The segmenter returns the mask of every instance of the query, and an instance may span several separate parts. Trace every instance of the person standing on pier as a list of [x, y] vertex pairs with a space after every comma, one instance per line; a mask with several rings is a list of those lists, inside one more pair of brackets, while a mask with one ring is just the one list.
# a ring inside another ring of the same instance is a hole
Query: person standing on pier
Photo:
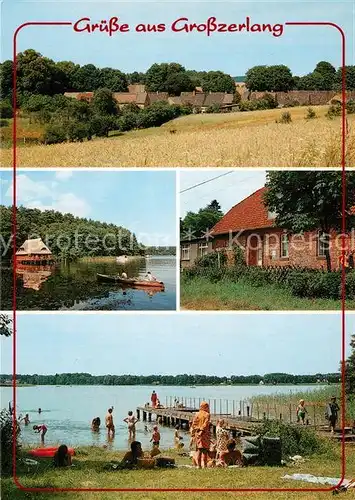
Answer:
[[153, 390], [151, 397], [151, 399], [152, 407], [155, 408], [157, 404], [158, 397], [157, 393]]
[[208, 454], [210, 446], [211, 437], [210, 430], [210, 410], [209, 406], [207, 402], [202, 402], [200, 406], [200, 410], [194, 417], [191, 428], [191, 436], [195, 438], [196, 445], [197, 449], [197, 454], [196, 459], [198, 468], [207, 468]]

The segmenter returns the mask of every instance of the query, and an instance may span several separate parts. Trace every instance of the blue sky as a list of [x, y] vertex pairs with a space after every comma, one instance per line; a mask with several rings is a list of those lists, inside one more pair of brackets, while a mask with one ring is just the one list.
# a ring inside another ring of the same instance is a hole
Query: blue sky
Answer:
[[[18, 314], [17, 355], [17, 373], [88, 372], [94, 374], [156, 374], [197, 373], [223, 375], [277, 372], [300, 373], [334, 372], [338, 370], [341, 353], [341, 317], [340, 313], [292, 314], [202, 314], [156, 315], [64, 314]], [[12, 339], [0, 337], [2, 373], [12, 372]], [[355, 316], [348, 314], [347, 319], [347, 345], [355, 327]]]
[[[139, 241], [144, 244], [163, 246], [176, 244], [176, 217], [175, 172], [169, 171], [115, 171], [72, 171], [67, 169], [54, 171], [43, 170], [39, 171], [17, 170], [17, 205], [22, 205], [29, 208], [50, 209], [117, 225], [125, 227], [135, 233]], [[12, 205], [12, 172], [2, 170], [0, 174], [1, 186], [1, 203], [5, 205]]]
[[[244, 170], [236, 169], [231, 173], [224, 176], [185, 192], [180, 194], [180, 217], [184, 217], [189, 210], [195, 212], [202, 208], [215, 199], [219, 202], [224, 213], [245, 198], [257, 190], [264, 186], [266, 179], [266, 171], [262, 170]], [[195, 185], [223, 174], [231, 171], [227, 169], [210, 170], [202, 169], [195, 170], [192, 169], [180, 171], [180, 192]]]
[[[150, 0], [123, 2], [66, 1], [54, 2], [15, 0], [2, 0], [2, 60], [12, 58], [12, 35], [17, 26], [28, 21], [76, 21], [83, 17], [88, 17], [95, 22], [115, 16], [119, 17], [122, 23], [128, 23], [132, 30], [128, 33], [114, 33], [111, 38], [105, 33], [75, 33], [71, 27], [27, 27], [18, 35], [18, 51], [33, 48], [55, 60], [71, 60], [80, 64], [93, 63], [100, 67], [115, 67], [127, 72], [144, 71], [154, 62], [177, 61], [189, 68], [199, 70], [219, 69], [234, 75], [243, 75], [250, 67], [260, 64], [287, 64], [295, 74], [301, 75], [312, 71], [319, 60], [327, 60], [336, 66], [340, 66], [340, 35], [336, 29], [329, 27], [286, 27], [282, 37], [275, 37], [268, 33], [213, 33], [209, 38], [203, 33], [173, 33], [170, 29], [171, 23], [181, 17], [187, 17], [189, 22], [204, 23], [209, 16], [215, 16], [218, 22], [243, 23], [248, 15], [253, 23], [284, 23], [288, 21], [329, 21], [339, 24], [344, 29], [347, 39], [347, 64], [353, 64], [354, 55], [353, 14], [353, 2], [318, 1], [314, 2], [277, 1], [273, 2], [228, 2], [216, 1], [200, 2], [167, 1], [158, 3]], [[139, 23], [165, 23], [169, 29], [163, 33], [136, 33], [133, 28]]]

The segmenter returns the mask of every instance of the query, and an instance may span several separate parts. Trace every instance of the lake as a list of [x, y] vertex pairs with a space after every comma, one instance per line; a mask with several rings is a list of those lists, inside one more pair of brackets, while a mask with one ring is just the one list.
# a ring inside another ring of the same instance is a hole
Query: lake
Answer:
[[[82, 260], [72, 263], [57, 265], [53, 267], [45, 266], [24, 266], [18, 269], [17, 278], [17, 310], [24, 310], [135, 310], [176, 310], [176, 256], [155, 256], [148, 259], [141, 258], [134, 260], [124, 266], [118, 264], [112, 260]], [[124, 270], [129, 277], [137, 276], [143, 277], [149, 269], [159, 280], [165, 282], [165, 290], [135, 289], [129, 288], [113, 283], [97, 283], [97, 274], [116, 275]], [[10, 267], [1, 269], [2, 299], [2, 310], [12, 310], [12, 271]]]
[[[62, 443], [73, 446], [84, 445], [108, 445], [114, 449], [127, 449], [129, 445], [127, 437], [126, 425], [123, 421], [129, 410], [135, 411], [137, 406], [141, 406], [150, 400], [150, 396], [153, 389], [157, 392], [162, 405], [170, 404], [170, 400], [186, 398], [188, 402], [193, 400], [198, 405], [199, 398], [209, 400], [246, 400], [257, 395], [269, 395], [311, 390], [316, 390], [315, 386], [303, 386], [213, 386], [209, 387], [153, 386], [46, 386], [18, 387], [17, 392], [17, 415], [29, 413], [31, 423], [27, 428], [21, 423], [21, 438], [24, 443], [40, 445], [40, 437], [32, 430], [32, 425], [45, 423], [49, 429], [46, 435], [46, 445], [54, 445]], [[94, 417], [100, 416], [103, 427], [106, 411], [112, 404], [114, 408], [114, 420], [116, 427], [116, 434], [113, 442], [108, 443], [104, 426], [99, 433], [92, 433], [90, 429], [91, 422]], [[145, 430], [145, 423], [138, 422], [136, 439], [142, 442], [143, 448], [148, 449], [150, 445], [149, 441], [151, 436], [150, 432]], [[173, 446], [173, 428], [160, 427], [162, 450]], [[8, 402], [12, 400], [12, 388], [1, 387], [2, 406], [7, 406]], [[186, 432], [182, 432], [186, 449], [189, 443], [189, 438]], [[37, 411], [40, 406], [42, 410], [41, 416]], [[150, 429], [154, 424], [148, 423]]]

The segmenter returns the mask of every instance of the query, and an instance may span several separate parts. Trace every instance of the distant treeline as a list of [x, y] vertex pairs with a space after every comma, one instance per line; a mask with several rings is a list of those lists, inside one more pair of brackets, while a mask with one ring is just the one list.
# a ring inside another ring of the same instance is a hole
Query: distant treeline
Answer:
[[[125, 228], [115, 225], [75, 216], [69, 213], [64, 214], [54, 210], [47, 210], [31, 209], [20, 206], [17, 210], [17, 217], [16, 248], [18, 249], [27, 239], [40, 237], [56, 257], [74, 259], [87, 256], [118, 256], [123, 254], [130, 255], [136, 255], [145, 253], [144, 246], [139, 244], [134, 233]], [[12, 207], [0, 206], [1, 234], [2, 236], [0, 250], [3, 258], [11, 258], [13, 245], [11, 236], [12, 224]]]
[[[299, 384], [328, 383], [338, 383], [340, 380], [340, 374], [336, 373], [305, 375], [295, 375], [283, 373], [270, 373], [263, 376], [257, 375], [222, 377], [203, 375], [190, 375], [184, 374], [175, 376], [171, 375], [105, 375], [95, 376], [88, 373], [62, 373], [64, 374], [46, 375], [17, 375], [16, 378], [18, 384], [43, 385], [169, 385], [180, 386], [203, 385], [219, 385], [223, 384], [238, 385], [243, 384], [247, 385], [258, 384], [262, 382], [265, 384]], [[12, 379], [12, 375], [1, 374], [0, 377], [2, 383]]]
[[175, 256], [176, 254], [176, 247], [174, 246], [160, 247], [156, 247], [152, 246], [154, 247], [145, 247], [145, 253], [148, 255], [168, 256]]

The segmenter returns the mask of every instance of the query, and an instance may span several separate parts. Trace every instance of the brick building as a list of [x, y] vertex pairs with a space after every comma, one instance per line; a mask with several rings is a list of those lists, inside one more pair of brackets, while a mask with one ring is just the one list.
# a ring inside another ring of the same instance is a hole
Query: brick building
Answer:
[[45, 264], [49, 264], [54, 262], [54, 257], [49, 249], [40, 238], [35, 239], [29, 239], [24, 242], [16, 253], [16, 263], [21, 264], [36, 265]]
[[[202, 251], [203, 240], [181, 241], [181, 263], [183, 268], [193, 265], [194, 260], [204, 252], [206, 253], [223, 249], [230, 249], [237, 244], [243, 250], [247, 266], [288, 266], [292, 265], [317, 269], [326, 269], [325, 249], [329, 243], [332, 269], [338, 269], [340, 265], [340, 260], [342, 241], [342, 237], [334, 232], [329, 235], [329, 242], [320, 231], [306, 232], [302, 234], [292, 234], [281, 228], [275, 226], [275, 214], [269, 212], [263, 200], [267, 188], [263, 187], [231, 208], [219, 222], [215, 225], [211, 231], [212, 236], [208, 242], [204, 241], [205, 246]], [[353, 238], [349, 235], [346, 242], [348, 248], [354, 248]]]

